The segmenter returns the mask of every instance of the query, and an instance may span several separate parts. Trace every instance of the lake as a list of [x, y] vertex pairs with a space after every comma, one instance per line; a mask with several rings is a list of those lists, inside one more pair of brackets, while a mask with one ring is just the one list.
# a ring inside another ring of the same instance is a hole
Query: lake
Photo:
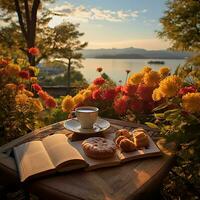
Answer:
[[126, 70], [131, 70], [130, 74], [138, 72], [143, 69], [143, 67], [148, 65], [149, 66], [153, 68], [151, 69], [157, 70], [161, 67], [165, 66], [169, 67], [173, 73], [179, 64], [180, 65], [184, 63], [185, 62], [184, 58], [183, 60], [167, 59], [161, 59], [166, 63], [163, 65], [150, 65], [147, 63], [150, 59], [86, 59], [82, 61], [84, 68], [79, 69], [84, 76], [88, 82], [92, 82], [95, 78], [99, 76], [99, 74], [96, 70], [97, 67], [102, 67], [104, 72], [107, 74], [117, 83], [121, 80], [124, 82], [126, 78]]

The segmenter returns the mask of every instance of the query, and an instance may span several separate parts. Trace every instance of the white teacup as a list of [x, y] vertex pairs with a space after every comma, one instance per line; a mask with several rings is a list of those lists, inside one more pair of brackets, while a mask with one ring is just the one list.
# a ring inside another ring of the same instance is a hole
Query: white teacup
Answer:
[[100, 110], [96, 107], [88, 106], [82, 106], [84, 107], [79, 107], [75, 109], [75, 114], [77, 118], [81, 125], [81, 128], [84, 129], [92, 129], [94, 124], [97, 120], [98, 116], [98, 111]]

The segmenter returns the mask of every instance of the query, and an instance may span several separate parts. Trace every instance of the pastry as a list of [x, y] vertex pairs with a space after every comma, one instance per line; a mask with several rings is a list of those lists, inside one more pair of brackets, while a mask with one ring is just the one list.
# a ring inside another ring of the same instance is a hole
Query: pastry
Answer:
[[119, 147], [119, 144], [122, 139], [126, 139], [128, 137], [122, 136], [120, 136], [116, 138], [115, 142]]
[[126, 129], [120, 129], [116, 131], [116, 137], [123, 136], [127, 137], [128, 138], [129, 138], [133, 135]]
[[145, 130], [141, 128], [137, 128], [139, 129], [135, 129], [133, 132], [133, 137], [134, 143], [137, 148], [148, 147], [149, 143], [148, 135], [147, 134]]
[[92, 137], [87, 139], [82, 142], [82, 146], [84, 151], [87, 156], [96, 159], [104, 159], [109, 158], [114, 156], [116, 150], [116, 146], [114, 142], [111, 140], [99, 137]]
[[136, 148], [134, 142], [127, 138], [123, 139], [122, 139], [119, 144], [120, 148], [125, 152], [130, 152], [136, 150]]

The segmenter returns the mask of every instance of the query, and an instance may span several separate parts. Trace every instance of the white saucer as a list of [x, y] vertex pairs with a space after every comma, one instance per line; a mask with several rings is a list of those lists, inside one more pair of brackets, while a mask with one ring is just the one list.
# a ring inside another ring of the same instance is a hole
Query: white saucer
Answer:
[[93, 126], [93, 129], [82, 129], [80, 123], [77, 119], [78, 118], [71, 118], [73, 119], [69, 119], [64, 122], [64, 126], [66, 129], [76, 133], [87, 134], [89, 134], [101, 132], [106, 130], [110, 127], [110, 123], [107, 121], [101, 118], [98, 118], [96, 122]]

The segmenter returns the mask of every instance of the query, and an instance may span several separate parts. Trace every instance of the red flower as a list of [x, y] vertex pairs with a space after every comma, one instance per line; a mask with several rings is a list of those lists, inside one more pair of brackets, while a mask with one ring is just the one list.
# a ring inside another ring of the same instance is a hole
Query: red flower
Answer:
[[46, 100], [45, 103], [46, 107], [51, 108], [55, 108], [57, 104], [56, 103], [55, 99], [53, 97], [49, 96]]
[[118, 86], [115, 88], [115, 92], [118, 93], [122, 91], [123, 87], [122, 86]]
[[197, 89], [193, 84], [192, 86], [188, 86], [180, 89], [178, 93], [181, 97], [182, 96], [188, 93], [192, 93], [197, 91]]
[[99, 77], [97, 78], [92, 82], [96, 85], [101, 85], [105, 83], [105, 79], [103, 77]]
[[19, 76], [24, 79], [29, 79], [30, 77], [29, 71], [23, 70], [22, 69], [19, 73]]
[[121, 99], [116, 99], [114, 103], [114, 109], [116, 113], [121, 114], [125, 114], [127, 109], [127, 101], [123, 98], [119, 98]]
[[130, 109], [133, 111], [137, 112], [141, 112], [143, 109], [143, 105], [141, 101], [137, 100], [134, 100], [130, 102]]
[[138, 88], [137, 89], [137, 95], [142, 99], [146, 101], [152, 101], [152, 94], [154, 89], [151, 87], [149, 87], [143, 84], [139, 84]]
[[32, 47], [28, 49], [28, 51], [31, 55], [35, 56], [39, 55], [40, 52], [38, 48], [34, 47]]
[[136, 85], [131, 85], [127, 84], [129, 85], [125, 85], [122, 90], [124, 94], [130, 96], [134, 96], [136, 92], [138, 86]]
[[113, 100], [115, 98], [116, 94], [115, 89], [108, 89], [104, 91], [103, 94], [103, 99], [106, 100]]
[[103, 68], [101, 67], [97, 67], [97, 69], [96, 69], [98, 72], [102, 72], [103, 70]]
[[41, 90], [37, 93], [42, 100], [46, 101], [49, 97], [48, 93], [42, 90]]
[[102, 91], [99, 89], [95, 89], [92, 93], [92, 98], [95, 100], [101, 100], [102, 98]]
[[39, 84], [35, 83], [36, 84], [32, 84], [32, 88], [36, 91], [38, 92], [43, 89], [41, 87]]

